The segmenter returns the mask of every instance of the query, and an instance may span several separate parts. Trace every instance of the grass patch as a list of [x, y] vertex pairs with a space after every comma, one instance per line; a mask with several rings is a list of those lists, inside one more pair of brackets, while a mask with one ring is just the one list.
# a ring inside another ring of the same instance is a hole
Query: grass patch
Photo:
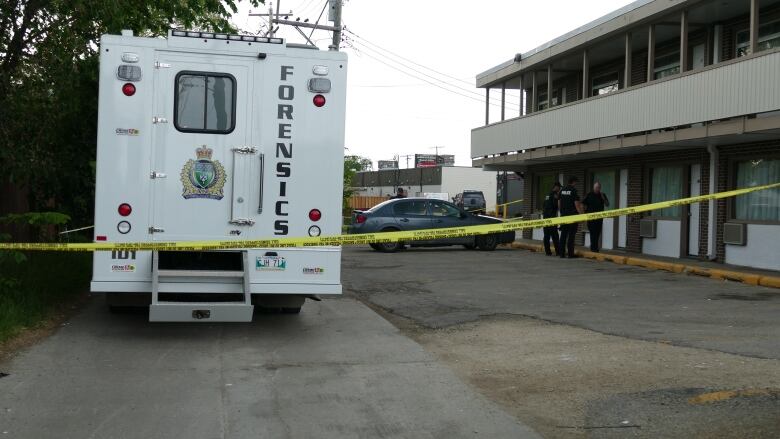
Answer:
[[92, 254], [84, 252], [28, 252], [26, 262], [18, 264], [10, 260], [0, 260], [1, 280], [14, 279], [16, 282], [0, 284], [0, 343], [9, 339], [25, 328], [32, 328], [37, 326], [49, 316], [53, 311], [74, 300], [88, 289], [91, 272]]

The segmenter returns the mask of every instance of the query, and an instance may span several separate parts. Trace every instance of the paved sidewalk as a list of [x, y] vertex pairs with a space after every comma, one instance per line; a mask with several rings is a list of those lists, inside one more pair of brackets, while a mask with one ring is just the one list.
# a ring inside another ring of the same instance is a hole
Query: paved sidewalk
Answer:
[[[780, 271], [758, 269], [701, 260], [696, 258], [675, 258], [635, 253], [618, 250], [603, 250], [598, 253], [590, 251], [588, 247], [578, 246], [574, 252], [578, 255], [590, 259], [644, 267], [650, 269], [655, 269], [679, 273], [685, 273], [714, 278], [715, 279], [736, 281], [754, 285], [759, 285], [774, 288], [780, 288]], [[516, 239], [511, 247], [538, 252], [543, 252], [543, 246], [541, 241], [529, 239]]]
[[539, 436], [470, 388], [427, 352], [366, 306], [346, 297], [306, 303], [300, 315], [257, 315], [251, 324], [148, 323], [146, 314], [110, 315], [100, 297], [96, 297], [88, 307], [53, 336], [23, 352], [0, 368], [7, 376], [0, 378], [0, 438], [189, 438], [475, 438], [535, 438]]

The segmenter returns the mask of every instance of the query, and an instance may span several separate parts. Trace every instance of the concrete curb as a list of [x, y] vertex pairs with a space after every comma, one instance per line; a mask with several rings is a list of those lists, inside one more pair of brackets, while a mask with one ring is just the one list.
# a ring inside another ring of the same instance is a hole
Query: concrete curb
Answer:
[[[631, 256], [626, 256], [598, 253], [576, 249], [575, 254], [582, 257], [599, 261], [607, 261], [615, 263], [641, 267], [654, 270], [661, 270], [676, 273], [682, 273], [707, 277], [714, 279], [735, 281], [753, 285], [780, 289], [780, 277], [713, 268], [654, 260]], [[543, 246], [539, 244], [533, 244], [521, 242], [513, 242], [510, 247], [517, 249], [522, 249], [537, 252], [543, 252]]]

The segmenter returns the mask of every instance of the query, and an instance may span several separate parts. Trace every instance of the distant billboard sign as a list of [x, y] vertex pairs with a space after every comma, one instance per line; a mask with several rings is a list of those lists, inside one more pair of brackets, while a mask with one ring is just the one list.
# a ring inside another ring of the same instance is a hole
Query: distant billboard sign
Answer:
[[418, 168], [430, 167], [443, 166], [455, 166], [455, 155], [446, 155], [424, 154], [415, 154], [415, 167]]
[[398, 161], [388, 160], [379, 160], [378, 163], [378, 168], [379, 170], [390, 169], [398, 169]]

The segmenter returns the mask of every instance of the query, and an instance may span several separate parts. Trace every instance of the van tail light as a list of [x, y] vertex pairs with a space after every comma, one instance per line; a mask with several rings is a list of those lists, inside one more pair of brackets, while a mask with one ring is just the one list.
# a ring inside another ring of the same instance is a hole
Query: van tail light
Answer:
[[310, 220], [315, 222], [320, 220], [322, 216], [321, 211], [317, 209], [313, 209], [309, 212], [309, 216], [308, 214]]
[[366, 222], [367, 218], [367, 216], [361, 213], [356, 216], [355, 221], [358, 224], [362, 224]]
[[125, 96], [132, 96], [135, 94], [136, 90], [136, 86], [130, 83], [127, 83], [122, 86], [122, 91]]
[[322, 107], [325, 105], [326, 101], [325, 97], [322, 95], [318, 94], [313, 97], [313, 102], [316, 107]]
[[118, 212], [121, 216], [125, 217], [130, 215], [132, 212], [132, 206], [127, 203], [123, 203], [118, 206]]

